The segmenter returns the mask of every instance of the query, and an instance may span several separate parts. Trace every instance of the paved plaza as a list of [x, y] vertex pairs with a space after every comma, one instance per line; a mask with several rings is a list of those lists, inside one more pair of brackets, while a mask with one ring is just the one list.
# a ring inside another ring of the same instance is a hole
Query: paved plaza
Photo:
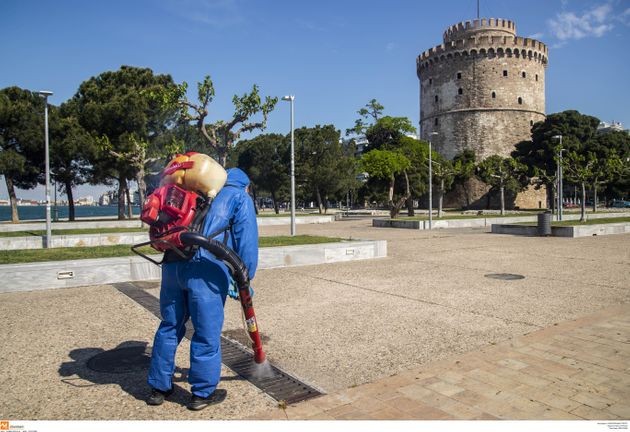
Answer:
[[[6, 332], [0, 343], [0, 418], [43, 419], [212, 419], [261, 418], [538, 419], [630, 419], [630, 282], [630, 234], [576, 239], [521, 237], [490, 234], [484, 229], [422, 231], [372, 228], [369, 218], [298, 227], [299, 233], [388, 241], [388, 258], [335, 264], [262, 270], [254, 281], [254, 302], [269, 358], [275, 365], [328, 394], [285, 408], [224, 367], [221, 387], [228, 390], [227, 403], [193, 414], [182, 407], [190, 393], [185, 377], [188, 365], [188, 341], [184, 340], [178, 353], [175, 397], [158, 409], [144, 405], [146, 371], [130, 374], [107, 374], [90, 371], [85, 364], [93, 354], [131, 344], [150, 344], [158, 321], [154, 315], [110, 285], [0, 295], [0, 323]], [[224, 334], [239, 341], [244, 337], [238, 302], [227, 300]], [[261, 235], [287, 234], [288, 226], [261, 227]], [[149, 295], [158, 296], [157, 282], [138, 285]], [[524, 276], [514, 280], [493, 279], [487, 276], [504, 273]]]

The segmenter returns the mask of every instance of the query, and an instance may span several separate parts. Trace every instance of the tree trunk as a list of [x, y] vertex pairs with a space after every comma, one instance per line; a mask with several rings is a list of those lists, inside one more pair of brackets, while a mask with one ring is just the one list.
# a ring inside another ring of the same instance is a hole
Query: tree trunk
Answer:
[[118, 180], [118, 219], [121, 220], [125, 219], [125, 196], [126, 182], [125, 178], [121, 176]]
[[593, 196], [593, 213], [596, 213], [597, 211], [597, 181], [594, 181], [592, 186]]
[[139, 169], [136, 179], [138, 187], [139, 201], [139, 206], [143, 206], [145, 201], [146, 195], [146, 183], [144, 179], [145, 175], [145, 172], [143, 164]]
[[256, 190], [252, 183], [251, 182], [249, 186], [252, 193], [254, 205], [255, 213], [257, 216], [259, 213], [259, 208], [257, 199]]
[[393, 202], [394, 191], [394, 187], [395, 179], [392, 177], [390, 184], [389, 192], [388, 196], [389, 200], [390, 212], [390, 218], [393, 219], [397, 216], [400, 210], [405, 203], [411, 196], [409, 181], [406, 171], [404, 171], [405, 178], [406, 184], [406, 192], [404, 196], [399, 199], [397, 203]]
[[548, 209], [549, 207], [554, 215], [555, 211], [555, 192], [554, 185], [555, 184], [551, 183], [547, 185], [548, 196], [549, 198]]
[[407, 212], [408, 210], [408, 216], [412, 217], [416, 215], [415, 214], [413, 203], [413, 199], [414, 198], [410, 197], [406, 200]]
[[10, 200], [11, 212], [11, 219], [12, 223], [19, 223], [19, 217], [17, 207], [17, 200], [15, 192], [15, 188], [12, 179], [7, 175], [5, 175], [5, 180]]
[[272, 189], [271, 194], [275, 214], [279, 214], [279, 208], [276, 197], [275, 193]]
[[440, 179], [440, 186], [438, 192], [438, 219], [442, 217], [443, 208], [444, 186], [444, 179]]
[[128, 186], [125, 190], [125, 194], [127, 202], [127, 205], [128, 219], [132, 219], [133, 217], [132, 202], [131, 200], [129, 187]]
[[501, 209], [500, 213], [502, 217], [505, 213], [505, 204], [504, 187], [502, 184], [500, 187], [500, 199]]
[[581, 208], [581, 215], [580, 220], [581, 222], [586, 221], [585, 207], [586, 205], [585, 200], [586, 202], [586, 189], [585, 182], [581, 182], [582, 193]]
[[66, 182], [65, 183], [65, 190], [67, 198], [68, 204], [69, 217], [69, 221], [75, 221], [75, 207], [74, 203], [72, 187], [72, 183], [68, 181]]
[[316, 197], [318, 205], [319, 213], [322, 214], [323, 214], [323, 204], [320, 192], [318, 188], [316, 188]]
[[327, 195], [325, 196], [324, 197], [323, 203], [324, 207], [324, 214], [327, 214], [329, 200]]

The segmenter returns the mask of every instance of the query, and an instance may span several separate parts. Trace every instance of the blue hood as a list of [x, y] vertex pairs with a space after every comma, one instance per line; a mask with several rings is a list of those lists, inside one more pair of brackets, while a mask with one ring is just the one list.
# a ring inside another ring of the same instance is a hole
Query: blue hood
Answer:
[[226, 186], [230, 186], [237, 187], [244, 189], [245, 187], [249, 185], [250, 181], [247, 175], [241, 169], [237, 168], [232, 168], [227, 170], [227, 175]]

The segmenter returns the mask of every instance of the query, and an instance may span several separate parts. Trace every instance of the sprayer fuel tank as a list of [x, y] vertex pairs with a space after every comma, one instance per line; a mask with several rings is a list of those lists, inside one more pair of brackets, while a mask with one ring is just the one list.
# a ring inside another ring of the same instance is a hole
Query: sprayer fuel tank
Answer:
[[202, 193], [210, 197], [214, 198], [225, 183], [227, 178], [227, 174], [224, 168], [212, 158], [207, 155], [200, 153], [189, 152], [183, 155], [177, 154], [166, 167], [160, 185], [174, 183], [188, 190]]

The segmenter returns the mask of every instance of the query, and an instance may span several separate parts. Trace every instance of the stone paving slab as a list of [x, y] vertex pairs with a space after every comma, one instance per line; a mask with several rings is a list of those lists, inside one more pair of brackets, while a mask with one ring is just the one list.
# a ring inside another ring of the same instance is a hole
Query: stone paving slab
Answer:
[[175, 394], [160, 407], [148, 407], [145, 402], [149, 389], [146, 383], [147, 370], [121, 374], [95, 372], [86, 367], [88, 358], [107, 350], [133, 345], [152, 346], [152, 339], [159, 322], [151, 313], [111, 286], [104, 285], [78, 289], [74, 288], [24, 293], [9, 293], [0, 295], [0, 327], [3, 333], [0, 342], [0, 419], [60, 420], [157, 420], [238, 419], [258, 410], [269, 410], [278, 404], [255, 387], [223, 366], [220, 387], [229, 391], [226, 403], [198, 412], [191, 412], [184, 407], [190, 397], [190, 387], [187, 382], [189, 342], [186, 338], [181, 343], [176, 357]]
[[605, 308], [594, 314], [546, 328], [505, 342], [416, 368], [375, 382], [340, 391], [285, 408], [278, 408], [255, 415], [252, 419], [335, 419], [392, 419], [447, 420], [503, 419], [516, 420], [605, 420], [630, 419], [630, 304]]

